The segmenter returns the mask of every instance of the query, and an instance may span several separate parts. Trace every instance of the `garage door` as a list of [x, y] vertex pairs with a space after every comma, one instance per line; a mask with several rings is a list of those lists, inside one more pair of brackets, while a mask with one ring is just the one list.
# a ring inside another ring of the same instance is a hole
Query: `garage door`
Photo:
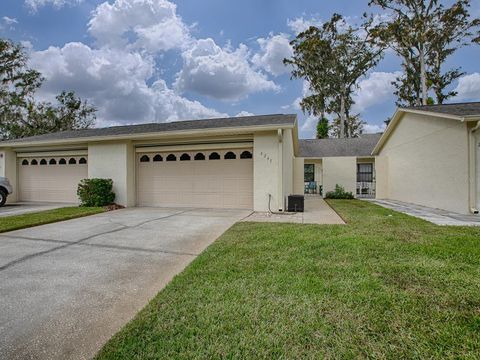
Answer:
[[251, 149], [234, 149], [230, 150], [222, 150], [162, 153], [137, 153], [137, 204], [141, 206], [157, 206], [215, 208], [228, 208], [249, 209], [253, 208], [253, 162]]
[[79, 202], [76, 194], [78, 183], [83, 179], [88, 177], [87, 156], [82, 156], [70, 157], [27, 158], [19, 158], [19, 200], [24, 201], [60, 202], [71, 203]]

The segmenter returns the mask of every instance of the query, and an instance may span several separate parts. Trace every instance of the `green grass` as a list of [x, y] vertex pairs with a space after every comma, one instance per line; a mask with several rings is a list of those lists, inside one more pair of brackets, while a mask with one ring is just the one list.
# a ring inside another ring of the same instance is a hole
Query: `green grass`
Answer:
[[213, 359], [224, 358], [235, 359], [258, 358], [272, 359], [365, 358], [395, 359], [408, 358], [478, 358], [480, 353], [480, 228], [454, 227], [440, 227], [363, 201], [331, 200], [331, 204], [347, 222], [346, 226], [245, 223], [237, 223], [180, 274], [143, 309], [139, 314], [105, 345], [98, 355], [97, 359]]
[[0, 233], [46, 224], [96, 214], [106, 211], [100, 207], [65, 207], [56, 209], [10, 216], [4, 217], [0, 217]]

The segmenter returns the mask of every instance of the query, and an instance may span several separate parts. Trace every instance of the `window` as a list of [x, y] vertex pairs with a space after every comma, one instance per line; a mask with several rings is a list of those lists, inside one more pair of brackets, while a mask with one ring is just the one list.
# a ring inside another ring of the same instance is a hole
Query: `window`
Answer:
[[224, 159], [236, 159], [236, 154], [230, 151], [228, 152], [224, 155]]
[[315, 165], [313, 164], [305, 164], [304, 167], [304, 182], [310, 182], [314, 181], [315, 177], [314, 175], [315, 169]]
[[161, 155], [158, 154], [153, 157], [153, 162], [159, 162], [163, 161], [163, 159]]
[[25, 159], [22, 161], [22, 165], [24, 166], [30, 164], [27, 162], [29, 161]]
[[180, 158], [180, 161], [186, 161], [191, 160], [191, 158], [189, 154], [185, 153], [183, 153]]
[[205, 155], [202, 153], [198, 153], [194, 156], [194, 160], [205, 160]]
[[169, 154], [166, 159], [166, 161], [176, 161], [176, 156], [173, 154]]
[[212, 152], [209, 156], [209, 160], [218, 160], [220, 159], [220, 155], [216, 152]]
[[243, 151], [240, 156], [241, 159], [251, 159], [252, 157], [252, 153], [249, 151]]
[[87, 160], [86, 159], [82, 157], [81, 159], [80, 157], [79, 164], [87, 164]]
[[359, 163], [361, 164], [357, 164], [357, 182], [373, 182], [373, 164], [371, 163]]
[[34, 158], [31, 162], [31, 165], [38, 165], [38, 161], [35, 159]]
[[58, 162], [54, 159], [50, 159], [49, 164], [52, 165], [56, 165], [57, 163]]
[[140, 162], [149, 162], [150, 160], [150, 159], [147, 155], [143, 155], [142, 157], [141, 155]]
[[71, 164], [76, 164], [77, 163], [75, 158], [70, 158], [68, 163]]
[[47, 161], [44, 159], [43, 158], [40, 162], [40, 165], [47, 165]]
[[65, 165], [66, 164], [66, 160], [63, 158], [62, 157], [59, 161], [60, 166], [61, 165]]

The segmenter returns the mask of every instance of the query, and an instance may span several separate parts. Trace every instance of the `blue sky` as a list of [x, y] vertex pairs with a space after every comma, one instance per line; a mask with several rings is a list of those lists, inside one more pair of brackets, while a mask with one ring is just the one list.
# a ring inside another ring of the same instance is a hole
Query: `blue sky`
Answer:
[[[281, 63], [281, 59], [290, 54], [289, 40], [298, 32], [310, 24], [318, 24], [329, 19], [334, 12], [340, 13], [352, 21], [368, 10], [367, 1], [248, 0], [238, 1], [212, 0], [111, 0], [106, 2], [90, 0], [3, 0], [0, 16], [0, 36], [23, 42], [30, 53], [31, 66], [41, 71], [47, 80], [38, 95], [41, 100], [52, 100], [61, 90], [73, 90], [83, 98], [89, 99], [98, 109], [98, 126], [243, 114], [298, 113], [301, 137], [313, 137], [315, 120], [301, 113], [298, 102], [305, 90], [303, 81], [291, 80], [288, 70]], [[399, 69], [400, 60], [388, 52], [384, 59], [361, 82], [355, 97], [355, 110], [368, 122], [367, 131], [380, 131], [384, 121], [395, 109], [391, 83]], [[459, 92], [456, 101], [480, 100], [480, 46], [462, 49], [449, 59], [447, 66], [461, 66], [466, 74], [455, 86]], [[471, 13], [480, 17], [480, 0], [473, 0]]]

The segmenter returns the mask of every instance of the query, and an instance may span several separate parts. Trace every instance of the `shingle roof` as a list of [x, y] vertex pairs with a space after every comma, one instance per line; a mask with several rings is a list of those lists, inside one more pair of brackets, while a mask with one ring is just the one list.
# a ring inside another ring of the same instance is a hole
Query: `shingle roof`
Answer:
[[39, 141], [60, 140], [69, 139], [111, 136], [152, 133], [171, 132], [178, 131], [223, 128], [274, 125], [294, 125], [296, 120], [296, 115], [288, 114], [273, 114], [271, 115], [265, 115], [238, 117], [220, 118], [197, 120], [189, 120], [164, 123], [150, 123], [133, 125], [119, 126], [68, 131], [59, 132], [6, 141], [1, 141], [0, 145], [11, 143]]
[[470, 116], [480, 116], [480, 102], [471, 102], [467, 103], [456, 103], [436, 105], [429, 105], [409, 107], [404, 107], [403, 109], [411, 110], [415, 110], [439, 113], [444, 114], [457, 116], [461, 117]]
[[370, 156], [376, 144], [382, 135], [380, 132], [376, 134], [364, 134], [357, 138], [349, 138], [339, 139], [335, 138], [323, 139], [313, 139], [301, 140], [299, 141], [300, 151], [300, 157], [328, 157], [351, 156]]

